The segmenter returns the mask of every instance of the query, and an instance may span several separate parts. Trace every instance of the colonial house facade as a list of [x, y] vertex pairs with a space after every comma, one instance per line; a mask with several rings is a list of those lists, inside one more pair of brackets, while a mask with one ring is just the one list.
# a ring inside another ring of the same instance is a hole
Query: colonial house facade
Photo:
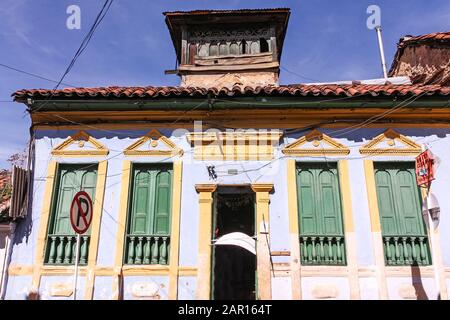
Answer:
[[[393, 74], [387, 79], [333, 83], [280, 85], [278, 79], [283, 43], [290, 14], [289, 8], [288, 9], [164, 12], [179, 64], [176, 70], [168, 71], [179, 75], [182, 83], [176, 87], [115, 87], [20, 90], [14, 93], [15, 101], [26, 104], [32, 119], [32, 184], [28, 214], [16, 227], [5, 295], [5, 299], [23, 299], [31, 292], [38, 292], [41, 299], [73, 299], [73, 284], [76, 236], [69, 221], [70, 205], [75, 194], [84, 190], [93, 200], [92, 225], [80, 238], [79, 273], [76, 296], [81, 299], [448, 299], [450, 287], [450, 171], [447, 164], [450, 159], [450, 87], [440, 84], [412, 83], [407, 76]], [[440, 206], [439, 228], [429, 233], [422, 215], [422, 205], [426, 192], [416, 184], [415, 158], [426, 148], [441, 159], [431, 190]]]

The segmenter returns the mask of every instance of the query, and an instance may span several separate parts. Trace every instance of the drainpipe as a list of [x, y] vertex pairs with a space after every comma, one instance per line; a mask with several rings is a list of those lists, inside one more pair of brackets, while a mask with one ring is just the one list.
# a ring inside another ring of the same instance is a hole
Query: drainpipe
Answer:
[[4, 300], [4, 296], [6, 292], [6, 288], [8, 277], [8, 269], [10, 261], [12, 250], [13, 241], [15, 233], [16, 223], [12, 222], [9, 225], [8, 235], [6, 236], [5, 247], [6, 252], [5, 253], [3, 261], [1, 279], [0, 286], [1, 290], [0, 295], [0, 300]]

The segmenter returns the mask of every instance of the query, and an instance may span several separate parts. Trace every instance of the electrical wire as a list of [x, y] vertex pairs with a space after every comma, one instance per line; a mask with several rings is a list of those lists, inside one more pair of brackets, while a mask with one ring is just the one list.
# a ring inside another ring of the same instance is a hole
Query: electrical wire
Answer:
[[0, 66], [17, 72], [24, 74], [47, 81], [51, 82], [56, 83], [62, 84], [69, 87], [76, 87], [72, 85], [67, 83], [57, 81], [46, 77], [23, 70], [1, 63], [0, 62]]
[[90, 28], [87, 34], [67, 67], [60, 79], [57, 83], [53, 89], [48, 99], [44, 103], [34, 110], [36, 112], [45, 106], [53, 97], [57, 89], [64, 79], [69, 72], [70, 72], [78, 58], [79, 58], [84, 51], [88, 45], [95, 31], [102, 21], [108, 12], [114, 0], [105, 0], [105, 1], [93, 24]]

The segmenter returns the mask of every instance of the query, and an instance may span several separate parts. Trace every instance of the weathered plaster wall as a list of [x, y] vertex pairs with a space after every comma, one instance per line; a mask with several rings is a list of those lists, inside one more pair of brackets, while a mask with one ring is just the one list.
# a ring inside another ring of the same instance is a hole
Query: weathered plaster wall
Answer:
[[[184, 149], [182, 183], [179, 266], [196, 268], [198, 259], [198, 237], [199, 215], [198, 195], [193, 185], [203, 183], [231, 184], [274, 183], [274, 190], [270, 197], [270, 251], [290, 251], [289, 238], [289, 218], [288, 213], [286, 156], [280, 151], [283, 146], [294, 141], [305, 133], [291, 134], [281, 140], [284, 144], [274, 150], [275, 161], [244, 161], [234, 162], [206, 161], [202, 163], [192, 161], [192, 149], [186, 138], [169, 130], [159, 130], [179, 147]], [[300, 161], [336, 161], [343, 158], [349, 161], [349, 167], [352, 209], [355, 228], [357, 259], [358, 266], [375, 270], [375, 261], [371, 232], [366, 184], [364, 173], [363, 160], [370, 159], [377, 161], [413, 161], [415, 157], [370, 157], [361, 155], [357, 150], [365, 143], [384, 131], [384, 129], [365, 129], [345, 134], [337, 129], [325, 129], [321, 131], [331, 136], [344, 145], [349, 146], [351, 151], [348, 156], [336, 157], [301, 157]], [[135, 162], [171, 162], [176, 158], [124, 156], [122, 151], [149, 130], [132, 130], [116, 132], [87, 131], [111, 150], [108, 156], [95, 158], [95, 161], [108, 160], [106, 187], [101, 223], [97, 267], [113, 268], [115, 263], [122, 171], [123, 160]], [[11, 266], [27, 266], [32, 267], [35, 262], [37, 233], [40, 223], [46, 176], [50, 161], [65, 163], [92, 163], [94, 159], [84, 158], [51, 157], [51, 150], [76, 131], [39, 131], [36, 140], [35, 179], [33, 187], [33, 210], [25, 222], [18, 226], [12, 255]], [[416, 129], [398, 129], [399, 132], [420, 143], [428, 142], [431, 149], [442, 161], [432, 188], [441, 205], [440, 240], [444, 265], [450, 267], [450, 203], [450, 199], [447, 194], [450, 181], [449, 161], [450, 157], [450, 129]], [[313, 299], [313, 284], [318, 283], [331, 284], [338, 288], [337, 299], [348, 299], [350, 295], [347, 277], [314, 277], [302, 277], [302, 286], [303, 298]], [[132, 287], [135, 282], [154, 282], [161, 286], [159, 292], [161, 300], [167, 298], [168, 276], [136, 276], [126, 275], [124, 281], [124, 298], [133, 298]], [[23, 299], [26, 289], [31, 288], [31, 274], [11, 276], [8, 282], [6, 299]], [[95, 282], [94, 299], [108, 299], [113, 296], [114, 280], [109, 276], [97, 276]], [[178, 284], [178, 298], [195, 299], [196, 276], [180, 276]], [[363, 299], [378, 299], [375, 278], [370, 276], [359, 279], [361, 295]], [[287, 298], [290, 294], [290, 289], [281, 292], [283, 287], [290, 286], [291, 277], [273, 277], [272, 290], [273, 298]], [[44, 275], [41, 281], [40, 290], [45, 290], [48, 284], [56, 281], [70, 281], [71, 276], [60, 276]], [[396, 287], [402, 283], [388, 280], [389, 296], [395, 297]], [[216, 181], [211, 180], [205, 165], [214, 165], [218, 176]], [[432, 292], [435, 284], [427, 279], [423, 283], [425, 292]], [[289, 256], [273, 257], [273, 263], [289, 263]], [[227, 175], [228, 168], [246, 172], [236, 175]]]

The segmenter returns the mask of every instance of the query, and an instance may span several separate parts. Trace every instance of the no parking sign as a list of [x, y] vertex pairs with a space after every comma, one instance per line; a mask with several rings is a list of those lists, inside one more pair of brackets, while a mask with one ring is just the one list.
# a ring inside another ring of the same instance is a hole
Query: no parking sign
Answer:
[[88, 230], [92, 220], [92, 216], [93, 210], [92, 201], [89, 195], [84, 191], [79, 191], [74, 197], [70, 209], [70, 221], [73, 228], [76, 233], [80, 234], [84, 234]]

